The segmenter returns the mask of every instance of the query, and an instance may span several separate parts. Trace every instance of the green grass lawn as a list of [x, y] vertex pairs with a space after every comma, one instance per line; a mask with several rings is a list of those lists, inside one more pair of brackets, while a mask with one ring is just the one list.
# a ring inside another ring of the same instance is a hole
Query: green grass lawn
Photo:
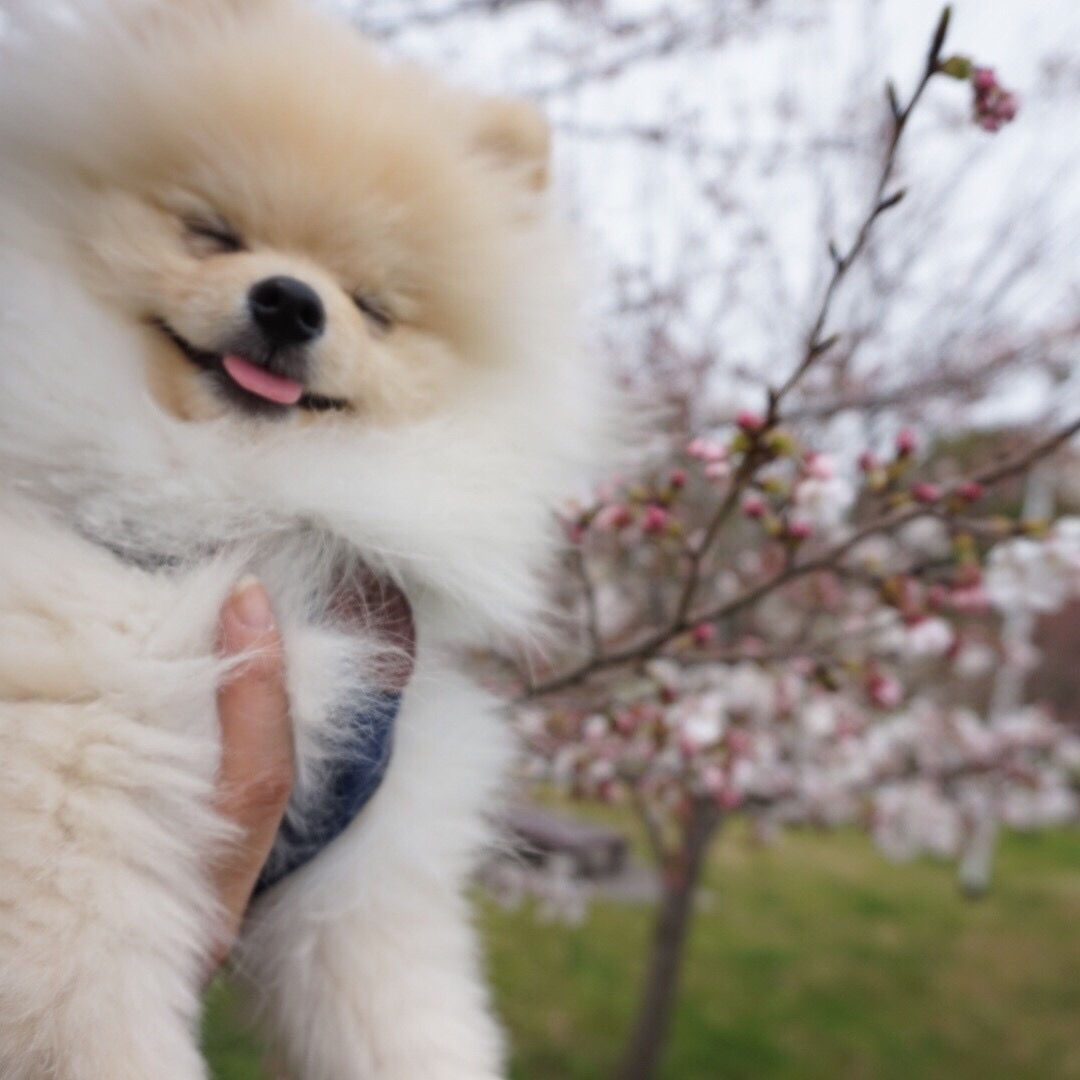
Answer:
[[[663, 1076], [667, 1080], [894, 1078], [1080, 1078], [1080, 830], [1063, 830], [1035, 836], [1008, 836], [1002, 846], [992, 894], [977, 903], [959, 898], [952, 867], [926, 863], [898, 867], [884, 861], [861, 835], [790, 834], [770, 848], [752, 846], [741, 831], [722, 836], [715, 849], [685, 972], [684, 991]], [[633, 1009], [650, 913], [644, 909], [597, 901], [581, 928], [541, 925], [525, 910], [508, 913], [483, 903], [482, 920], [498, 1006], [512, 1037], [514, 1080], [604, 1080], [609, 1076]], [[206, 1042], [217, 1080], [263, 1080], [252, 1045], [228, 1021], [227, 1001], [220, 989], [211, 996]]]

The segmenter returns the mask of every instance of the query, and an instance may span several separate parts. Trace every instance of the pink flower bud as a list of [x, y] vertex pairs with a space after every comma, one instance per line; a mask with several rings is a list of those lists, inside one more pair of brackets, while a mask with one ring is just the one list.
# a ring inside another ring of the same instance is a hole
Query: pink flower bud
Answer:
[[928, 482], [923, 481], [914, 484], [911, 490], [912, 497], [917, 501], [923, 503], [933, 503], [938, 501], [942, 495], [942, 490], [938, 485]]
[[617, 531], [629, 525], [633, 519], [630, 509], [624, 505], [617, 503], [613, 503], [603, 507], [598, 511], [593, 519], [594, 527], [602, 531]]
[[975, 93], [974, 102], [974, 118], [976, 123], [988, 132], [996, 132], [1015, 118], [1019, 109], [1019, 98], [1014, 92], [1005, 90], [997, 81], [996, 76], [992, 69], [980, 68], [974, 70], [972, 78]]
[[688, 478], [687, 472], [683, 469], [677, 468], [670, 473], [668, 480], [669, 486], [676, 490], [680, 490], [686, 485]]
[[711, 623], [703, 622], [694, 626], [691, 631], [691, 637], [694, 644], [700, 646], [705, 645], [715, 640], [716, 636], [716, 627]]
[[977, 482], [973, 481], [967, 481], [959, 485], [956, 489], [957, 495], [966, 502], [975, 502], [982, 498], [985, 493], [985, 488]]
[[714, 480], [727, 480], [731, 475], [732, 469], [729, 461], [713, 461], [705, 465], [704, 472], [707, 479]]
[[735, 422], [740, 429], [748, 434], [752, 434], [760, 432], [765, 427], [765, 421], [763, 416], [750, 410], [742, 410], [736, 415]]
[[804, 541], [813, 535], [813, 526], [808, 520], [798, 517], [794, 517], [789, 520], [787, 527], [787, 535], [792, 539], [798, 541]]
[[765, 514], [767, 509], [767, 505], [763, 497], [757, 494], [749, 494], [743, 499], [742, 506], [742, 511], [745, 516], [752, 519], [761, 519]]
[[1004, 122], [1009, 122], [1014, 119], [1019, 109], [1019, 100], [1018, 95], [1014, 92], [1005, 92], [998, 99], [996, 103], [996, 115]]
[[903, 428], [897, 436], [896, 445], [897, 451], [900, 456], [909, 456], [914, 453], [917, 447], [917, 441], [914, 432], [909, 428]]
[[672, 517], [669, 512], [661, 507], [651, 504], [646, 507], [642, 518], [641, 525], [644, 532], [648, 534], [656, 534], [666, 530]]

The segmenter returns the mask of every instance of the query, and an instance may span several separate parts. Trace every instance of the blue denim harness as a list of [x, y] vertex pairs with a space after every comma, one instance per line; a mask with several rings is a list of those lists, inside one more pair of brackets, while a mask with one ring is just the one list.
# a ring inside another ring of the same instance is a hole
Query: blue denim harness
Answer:
[[350, 718], [347, 739], [339, 757], [333, 762], [320, 800], [314, 809], [298, 822], [287, 818], [282, 825], [269, 858], [258, 880], [254, 894], [258, 896], [307, 863], [335, 839], [344, 832], [376, 792], [386, 773], [392, 755], [394, 726], [401, 704], [401, 693], [378, 693]]

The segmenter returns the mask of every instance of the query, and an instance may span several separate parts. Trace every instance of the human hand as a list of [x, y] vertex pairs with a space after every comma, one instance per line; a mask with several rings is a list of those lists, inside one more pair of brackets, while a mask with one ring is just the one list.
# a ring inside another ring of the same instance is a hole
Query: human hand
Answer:
[[227, 957], [238, 934], [258, 876], [269, 855], [291, 792], [294, 776], [293, 749], [281, 638], [264, 588], [253, 576], [242, 579], [225, 603], [220, 621], [219, 650], [226, 657], [256, 650], [219, 690], [218, 709], [222, 732], [222, 756], [215, 801], [217, 812], [239, 830], [240, 840], [229, 847], [212, 869], [212, 877], [225, 917], [208, 964], [208, 981]]

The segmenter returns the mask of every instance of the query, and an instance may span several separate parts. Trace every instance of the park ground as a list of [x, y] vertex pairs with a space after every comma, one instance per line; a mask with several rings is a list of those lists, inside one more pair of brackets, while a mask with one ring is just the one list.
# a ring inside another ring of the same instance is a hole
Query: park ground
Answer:
[[[899, 866], [885, 861], [862, 835], [791, 833], [765, 848], [752, 842], [744, 831], [733, 828], [716, 843], [686, 966], [684, 991], [662, 1080], [929, 1080], [1080, 1079], [1080, 829], [1004, 837], [991, 894], [978, 902], [960, 898], [953, 867], [931, 861]], [[497, 1003], [514, 1045], [512, 1080], [609, 1080], [630, 1018], [648, 934], [648, 908], [597, 899], [581, 927], [538, 923], [529, 907], [509, 912], [482, 900], [481, 916]], [[206, 1042], [215, 1080], [263, 1080], [254, 1046], [232, 1021], [226, 993], [219, 986], [210, 995]]]

